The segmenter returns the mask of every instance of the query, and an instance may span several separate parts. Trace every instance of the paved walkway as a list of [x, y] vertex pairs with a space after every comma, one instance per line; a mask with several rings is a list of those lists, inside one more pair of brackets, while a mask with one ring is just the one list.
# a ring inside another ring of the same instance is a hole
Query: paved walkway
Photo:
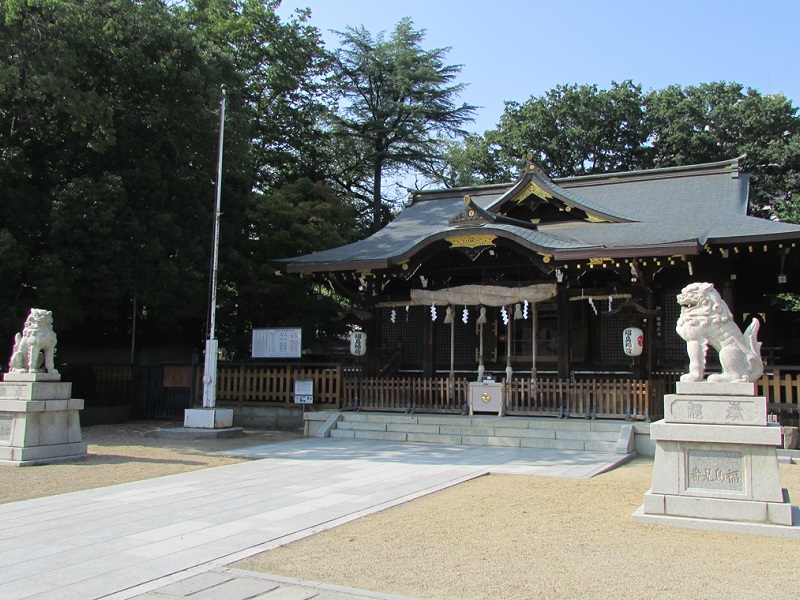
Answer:
[[568, 451], [432, 445], [333, 439], [301, 440], [225, 452], [258, 460], [120, 485], [0, 505], [0, 598], [8, 600], [28, 598], [61, 600], [99, 598], [176, 598], [240, 600], [246, 598], [391, 598], [385, 595], [234, 571], [225, 566], [233, 562], [400, 503], [491, 472], [584, 478], [609, 469], [625, 458], [621, 455]]

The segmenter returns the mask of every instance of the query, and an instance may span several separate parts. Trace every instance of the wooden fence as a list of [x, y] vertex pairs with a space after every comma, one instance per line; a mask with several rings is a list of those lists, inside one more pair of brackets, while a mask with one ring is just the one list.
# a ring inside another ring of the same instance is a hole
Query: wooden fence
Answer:
[[[246, 405], [287, 406], [294, 403], [294, 379], [312, 379], [314, 383], [314, 409], [347, 409], [460, 413], [468, 408], [468, 378], [458, 378], [388, 377], [373, 378], [363, 377], [357, 369], [345, 369], [339, 364], [272, 365], [224, 362], [219, 364], [217, 398], [220, 404], [229, 406]], [[652, 381], [590, 378], [571, 380], [540, 378], [532, 390], [530, 378], [513, 379], [506, 389], [507, 413], [520, 415], [591, 416], [601, 418], [629, 418], [654, 420], [663, 416], [663, 395], [674, 392], [677, 373], [661, 373]], [[65, 376], [85, 388], [81, 394], [95, 403], [129, 403], [133, 376], [131, 366], [85, 366], [82, 371], [75, 369]], [[758, 394], [768, 397], [770, 412], [787, 417], [796, 417], [800, 408], [800, 367], [768, 370], [757, 383]], [[201, 399], [202, 385], [198, 385], [196, 403]]]
[[[620, 379], [583, 379], [574, 381], [551, 379], [537, 379], [533, 390], [530, 379], [515, 379], [505, 385], [506, 414], [538, 416], [582, 416], [595, 418], [630, 419], [648, 419], [660, 417], [663, 411], [664, 383], [659, 381], [636, 381]], [[377, 378], [359, 377], [357, 373], [348, 373], [342, 385], [343, 396], [341, 405], [343, 409], [394, 411], [441, 412], [463, 413], [469, 410], [468, 379], [404, 377]]]
[[644, 419], [648, 420], [662, 416], [663, 410], [664, 383], [660, 381], [647, 381], [624, 379], [578, 379], [574, 381], [554, 379], [536, 379], [535, 384], [530, 380], [513, 380], [507, 384], [507, 414], [534, 415], [581, 416], [594, 418], [627, 419]]
[[[314, 381], [314, 391], [313, 406], [322, 409], [330, 409], [339, 408], [340, 394], [340, 387], [342, 383], [341, 364], [262, 365], [246, 363], [219, 363], [217, 374], [217, 403], [228, 406], [262, 405], [267, 406], [285, 406], [294, 404], [294, 380], [299, 379], [309, 379]], [[203, 386], [198, 386], [201, 394]]]
[[800, 413], [800, 370], [783, 371], [779, 369], [775, 369], [766, 373], [759, 379], [757, 389], [759, 395], [767, 396], [769, 412], [782, 418], [782, 425], [797, 425], [797, 420]]
[[342, 409], [399, 411], [442, 412], [463, 412], [468, 392], [468, 380], [459, 378], [451, 379], [447, 378], [399, 377], [360, 377], [357, 373], [345, 378], [343, 386]]

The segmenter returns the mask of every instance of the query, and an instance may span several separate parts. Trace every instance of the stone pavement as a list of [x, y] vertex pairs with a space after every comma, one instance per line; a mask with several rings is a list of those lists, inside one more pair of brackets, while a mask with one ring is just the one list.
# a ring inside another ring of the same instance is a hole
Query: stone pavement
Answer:
[[628, 458], [622, 455], [571, 451], [415, 444], [375, 441], [313, 438], [224, 452], [257, 460], [113, 486], [0, 505], [0, 599], [9, 600], [25, 598], [65, 600], [150, 598], [237, 599], [252, 598], [391, 598], [385, 595], [234, 571], [225, 565], [369, 514], [488, 473], [504, 473], [582, 478], [594, 476]]

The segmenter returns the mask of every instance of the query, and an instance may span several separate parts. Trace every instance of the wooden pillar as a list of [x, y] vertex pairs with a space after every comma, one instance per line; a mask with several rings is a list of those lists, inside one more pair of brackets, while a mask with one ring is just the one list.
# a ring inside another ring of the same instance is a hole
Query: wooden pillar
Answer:
[[570, 349], [571, 310], [568, 293], [568, 289], [564, 284], [559, 284], [557, 290], [557, 318], [558, 340], [558, 352], [557, 356], [558, 368], [558, 378], [564, 380], [569, 379], [571, 370]]
[[436, 366], [436, 323], [432, 320], [428, 311], [423, 314], [423, 319], [422, 336], [423, 340], [422, 355], [422, 362], [423, 376], [427, 378], [431, 378], [435, 376]]
[[[654, 360], [655, 344], [655, 321], [657, 317], [651, 315], [646, 317], [646, 327], [644, 328], [645, 342], [645, 362], [642, 379], [646, 380], [650, 380], [652, 376]], [[649, 311], [654, 309], [654, 301], [652, 292], [646, 291], [646, 307]]]
[[[362, 372], [364, 376], [373, 377], [379, 374], [381, 366], [380, 348], [382, 347], [381, 332], [381, 325], [379, 315], [379, 310], [375, 305], [374, 297], [368, 296], [364, 308], [370, 313], [371, 317], [359, 322], [362, 329], [367, 335], [367, 350], [365, 355], [358, 360], [362, 366]], [[371, 288], [367, 287], [368, 292]]]
[[374, 317], [360, 323], [367, 336], [367, 354], [363, 357], [364, 375], [372, 377], [376, 376], [380, 371], [381, 366], [380, 353], [379, 349], [382, 347], [380, 321], [375, 307], [371, 306], [370, 311]]

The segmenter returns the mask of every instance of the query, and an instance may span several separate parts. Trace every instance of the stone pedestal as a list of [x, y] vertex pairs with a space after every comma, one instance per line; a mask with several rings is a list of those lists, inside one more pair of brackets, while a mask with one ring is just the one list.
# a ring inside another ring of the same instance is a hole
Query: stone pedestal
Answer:
[[169, 428], [160, 430], [159, 437], [171, 439], [178, 439], [229, 438], [243, 435], [243, 427], [233, 427], [233, 409], [228, 408], [204, 407], [184, 410], [184, 428]]
[[784, 537], [800, 537], [800, 521], [797, 517], [797, 508], [789, 503], [788, 493], [781, 486], [776, 450], [782, 443], [781, 426], [767, 421], [767, 402], [765, 397], [756, 396], [755, 383], [678, 383], [677, 393], [665, 396], [665, 418], [651, 425], [651, 438], [656, 445], [652, 488], [644, 495], [644, 503], [633, 515], [634, 520], [681, 527]]
[[195, 409], [186, 409], [184, 415], [184, 427], [189, 428], [218, 429], [231, 428], [233, 421], [233, 410], [221, 408], [199, 408]]
[[0, 384], [0, 465], [19, 466], [49, 463], [80, 458], [86, 455], [87, 447], [81, 436], [79, 412], [84, 406], [84, 400], [71, 398], [71, 383], [61, 382], [58, 373], [7, 373]]

